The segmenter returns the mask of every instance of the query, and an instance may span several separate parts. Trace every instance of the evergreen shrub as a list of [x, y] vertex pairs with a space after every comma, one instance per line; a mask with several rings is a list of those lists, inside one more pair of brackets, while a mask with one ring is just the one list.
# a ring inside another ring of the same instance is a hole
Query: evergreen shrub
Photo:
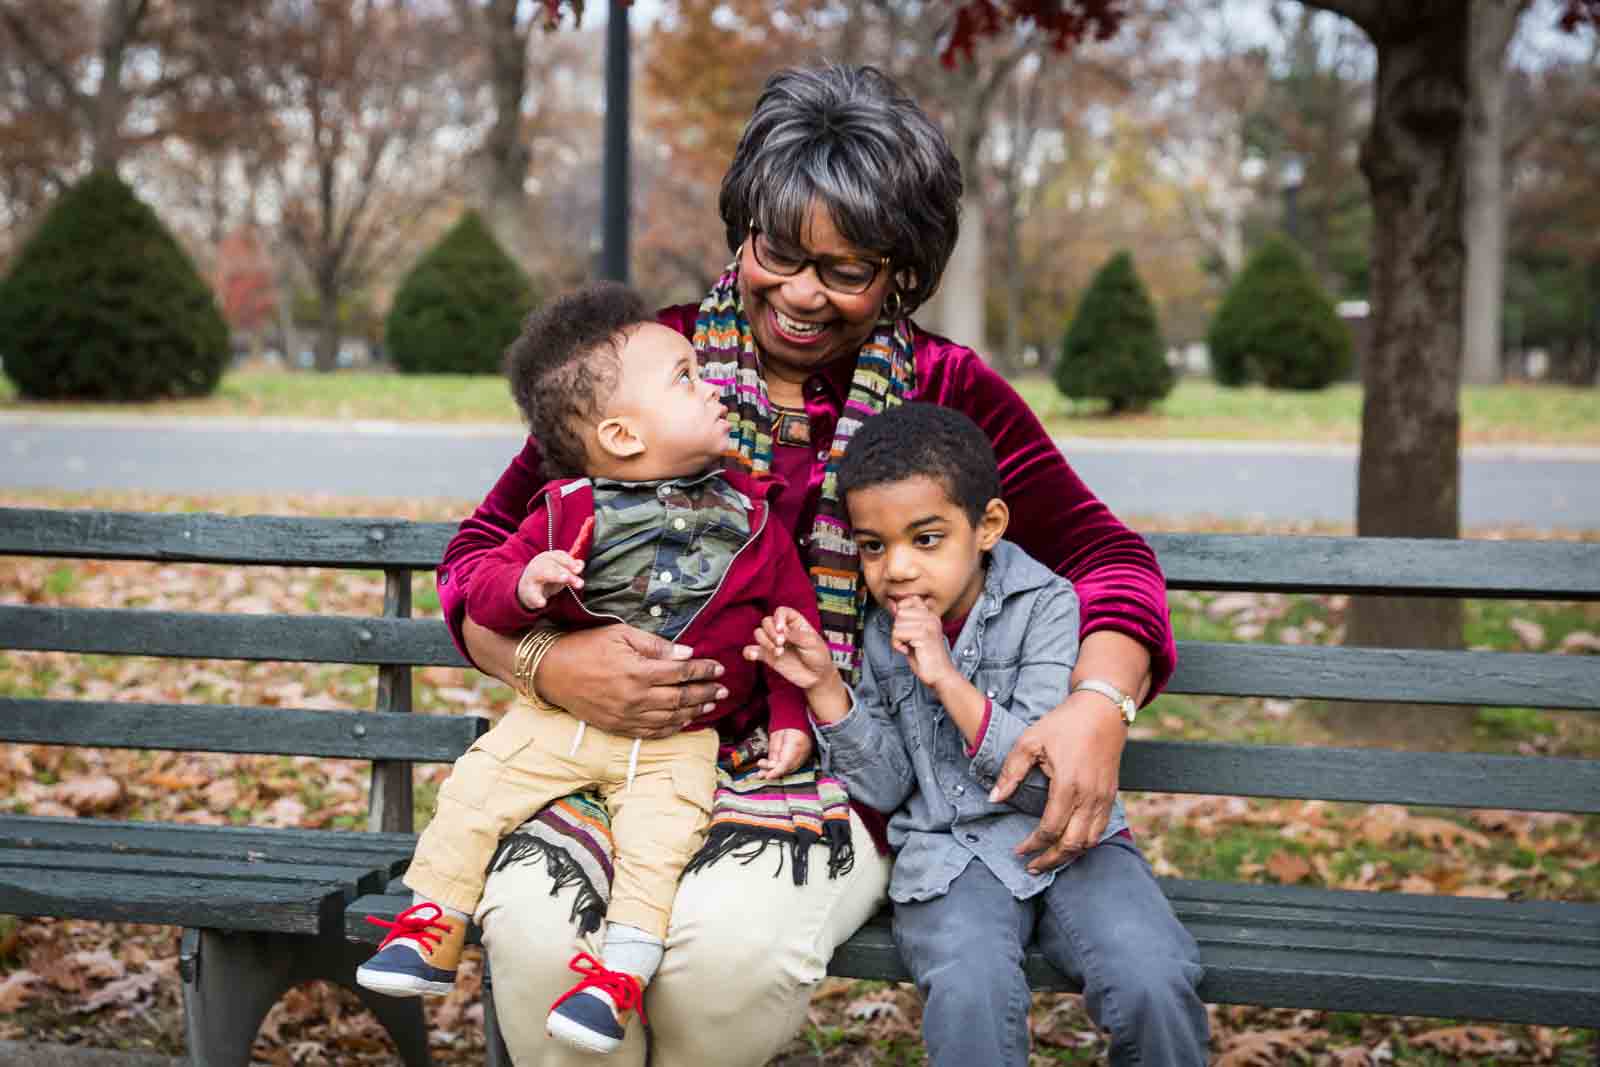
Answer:
[[1346, 376], [1351, 369], [1352, 351], [1350, 333], [1309, 268], [1285, 239], [1272, 238], [1257, 250], [1234, 281], [1209, 327], [1208, 342], [1213, 373], [1219, 385], [1238, 386], [1254, 380], [1276, 389], [1318, 390]]
[[1094, 276], [1064, 337], [1061, 353], [1054, 367], [1054, 380], [1059, 392], [1072, 399], [1103, 398], [1109, 401], [1112, 413], [1141, 410], [1168, 395], [1176, 381], [1175, 371], [1167, 363], [1155, 309], [1127, 251], [1116, 253]]
[[87, 175], [59, 199], [21, 250], [0, 288], [0, 351], [5, 373], [25, 398], [134, 401], [207, 395], [217, 387], [230, 355], [229, 332], [212, 292], [186, 253], [148, 205], [111, 171]]
[[504, 348], [514, 339], [534, 298], [529, 278], [501, 248], [476, 211], [469, 211], [412, 269], [397, 292], [386, 323], [386, 348], [397, 369], [406, 373], [500, 373]]

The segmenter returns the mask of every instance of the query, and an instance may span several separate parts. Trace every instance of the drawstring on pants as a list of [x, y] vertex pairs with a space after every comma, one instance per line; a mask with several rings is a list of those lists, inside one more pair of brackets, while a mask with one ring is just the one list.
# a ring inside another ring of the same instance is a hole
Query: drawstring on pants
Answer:
[[[637, 767], [642, 738], [635, 738], [630, 750], [628, 767], [624, 792], [630, 791], [636, 774]], [[587, 723], [583, 720], [579, 720], [569, 752], [569, 757], [575, 757], [581, 745], [586, 729]]]

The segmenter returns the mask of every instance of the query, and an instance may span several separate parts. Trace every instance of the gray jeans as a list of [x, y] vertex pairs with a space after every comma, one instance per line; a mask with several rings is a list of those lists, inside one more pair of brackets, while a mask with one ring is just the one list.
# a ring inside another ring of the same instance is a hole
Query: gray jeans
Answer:
[[1028, 1060], [1030, 991], [1022, 970], [1023, 951], [1036, 937], [1039, 950], [1058, 970], [1083, 983], [1086, 1007], [1093, 1020], [1111, 1035], [1111, 1063], [1195, 1067], [1207, 1063], [1208, 1029], [1206, 1010], [1194, 991], [1202, 974], [1195, 940], [1177, 920], [1144, 858], [1126, 836], [1117, 836], [1089, 850], [1058, 874], [1050, 888], [1029, 900], [1019, 900], [975, 859], [940, 898], [893, 907], [893, 932], [898, 948], [924, 999], [923, 1031], [930, 1064], [951, 1067], [986, 1064], [1026, 1067]]

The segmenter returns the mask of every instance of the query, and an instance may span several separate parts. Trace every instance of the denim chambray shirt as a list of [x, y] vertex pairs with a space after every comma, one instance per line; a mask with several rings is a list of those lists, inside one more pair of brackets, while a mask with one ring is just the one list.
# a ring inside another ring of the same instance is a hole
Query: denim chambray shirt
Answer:
[[[1025, 728], [1058, 706], [1066, 697], [1078, 650], [1079, 606], [1071, 584], [1004, 539], [991, 552], [984, 587], [953, 648], [952, 657], [962, 675], [991, 701], [990, 719], [974, 755], [968, 757], [964, 739], [932, 692], [915, 678], [906, 659], [890, 649], [891, 618], [876, 607], [867, 621], [861, 681], [853, 690], [853, 707], [844, 719], [815, 729], [825, 768], [845, 783], [852, 798], [891, 814], [888, 839], [896, 854], [888, 894], [899, 903], [937, 898], [976, 856], [1020, 900], [1049, 887], [1056, 871], [1032, 875], [1014, 849], [1036, 826], [1047, 796], [1048, 779], [1035, 767], [1006, 804], [992, 804], [987, 798], [1005, 758]], [[1121, 832], [1128, 824], [1119, 797], [1101, 840]]]

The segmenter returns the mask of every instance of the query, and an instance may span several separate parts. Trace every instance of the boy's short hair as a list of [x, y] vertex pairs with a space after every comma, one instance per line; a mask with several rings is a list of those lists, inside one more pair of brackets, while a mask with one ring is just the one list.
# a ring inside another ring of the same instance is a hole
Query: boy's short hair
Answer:
[[655, 321], [641, 297], [627, 286], [614, 282], [596, 282], [568, 292], [528, 314], [517, 337], [504, 352], [504, 364], [511, 393], [541, 450], [548, 473], [562, 478], [585, 474], [588, 458], [581, 423], [598, 420], [620, 376], [619, 345], [629, 328]]
[[853, 436], [837, 471], [837, 488], [842, 500], [852, 491], [923, 476], [940, 483], [952, 501], [960, 507], [976, 526], [990, 500], [1002, 496], [996, 457], [990, 440], [970, 418], [951, 409], [928, 403], [906, 403], [869, 417]]

